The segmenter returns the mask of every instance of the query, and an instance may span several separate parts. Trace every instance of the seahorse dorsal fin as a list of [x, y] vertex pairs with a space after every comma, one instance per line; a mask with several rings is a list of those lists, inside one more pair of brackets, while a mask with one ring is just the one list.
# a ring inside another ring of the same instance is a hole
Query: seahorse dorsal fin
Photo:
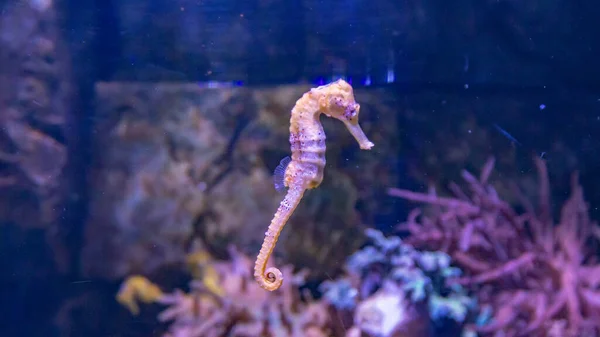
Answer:
[[284, 181], [286, 169], [290, 162], [291, 162], [291, 158], [290, 156], [286, 156], [281, 160], [279, 164], [275, 169], [273, 175], [273, 182], [276, 190], [281, 193], [281, 192], [285, 191], [286, 185], [285, 187]]

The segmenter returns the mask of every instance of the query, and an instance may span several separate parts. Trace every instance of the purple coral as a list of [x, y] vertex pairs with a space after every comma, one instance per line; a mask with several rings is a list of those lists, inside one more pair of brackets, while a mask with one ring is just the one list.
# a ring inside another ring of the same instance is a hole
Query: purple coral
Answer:
[[276, 292], [265, 292], [252, 278], [252, 261], [234, 249], [230, 249], [231, 261], [211, 263], [210, 267], [215, 269], [220, 295], [209, 292], [204, 281], [196, 280], [191, 285], [192, 291], [188, 294], [178, 290], [170, 294], [163, 295], [158, 301], [169, 307], [158, 316], [160, 321], [170, 323], [169, 330], [165, 337], [213, 337], [230, 336], [234, 337], [259, 336], [273, 337], [280, 336], [303, 337], [324, 337], [329, 335], [330, 321], [327, 305], [320, 301], [302, 302], [297, 287], [305, 277], [301, 274], [294, 274], [291, 266], [281, 268], [288, 281]]
[[571, 195], [563, 206], [559, 221], [556, 225], [551, 218], [550, 190], [547, 169], [543, 160], [535, 159], [541, 185], [538, 211], [517, 192], [523, 203], [524, 213], [518, 213], [506, 202], [500, 199], [489, 180], [495, 162], [492, 158], [485, 164], [479, 179], [464, 170], [463, 176], [470, 190], [467, 194], [455, 184], [450, 186], [455, 197], [440, 197], [434, 192], [426, 194], [391, 188], [389, 194], [432, 206], [427, 215], [419, 208], [409, 214], [408, 221], [399, 227], [411, 233], [408, 241], [416, 247], [446, 251], [466, 273], [458, 282], [478, 290], [480, 303], [490, 305], [495, 310], [491, 323], [475, 328], [484, 335], [525, 336], [598, 336], [600, 332], [600, 265], [591, 244], [595, 239], [593, 232], [597, 230], [596, 225], [590, 221], [582, 189], [577, 180], [577, 174], [573, 174]]

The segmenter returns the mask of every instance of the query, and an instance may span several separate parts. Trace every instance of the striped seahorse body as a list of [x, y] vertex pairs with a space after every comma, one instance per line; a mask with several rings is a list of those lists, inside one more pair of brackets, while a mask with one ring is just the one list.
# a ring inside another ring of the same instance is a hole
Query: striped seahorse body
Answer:
[[[323, 128], [319, 120], [321, 113], [319, 110], [313, 111], [307, 110], [305, 106], [312, 106], [309, 104], [297, 104], [293, 110], [290, 125], [290, 135], [289, 139], [291, 147], [292, 159], [286, 170], [285, 181], [287, 186], [301, 182], [309, 189], [315, 188], [320, 185], [323, 179], [324, 169], [326, 162], [325, 156], [326, 146], [325, 142], [326, 138]], [[305, 95], [302, 99], [309, 99]]]
[[285, 170], [284, 180], [283, 184], [288, 188], [285, 198], [280, 204], [269, 226], [255, 264], [254, 276], [262, 288], [271, 291], [278, 289], [283, 281], [283, 276], [279, 269], [274, 267], [266, 268], [267, 262], [274, 248], [281, 231], [298, 205], [305, 191], [319, 186], [323, 179], [325, 163], [326, 137], [319, 119], [321, 114], [338, 119], [343, 122], [358, 142], [362, 149], [370, 149], [374, 145], [367, 138], [358, 124], [358, 115], [360, 107], [355, 101], [352, 88], [346, 81], [339, 80], [330, 84], [311, 89], [298, 100], [291, 112], [290, 127], [290, 141], [292, 157]]

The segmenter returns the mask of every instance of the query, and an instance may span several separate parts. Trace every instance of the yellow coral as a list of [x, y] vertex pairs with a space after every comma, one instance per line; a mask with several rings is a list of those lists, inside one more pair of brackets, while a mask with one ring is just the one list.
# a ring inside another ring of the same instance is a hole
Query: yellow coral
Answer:
[[215, 295], [221, 297], [225, 295], [224, 289], [220, 286], [219, 274], [212, 263], [213, 259], [211, 255], [206, 250], [199, 250], [187, 256], [187, 262], [191, 271], [193, 278], [197, 280], [201, 280], [202, 285], [209, 291]]
[[332, 336], [327, 304], [323, 302], [302, 303], [297, 288], [303, 278], [302, 274], [293, 274], [292, 266], [285, 266], [284, 273], [292, 279], [277, 294], [260, 291], [259, 285], [252, 278], [252, 260], [231, 247], [230, 252], [230, 262], [215, 260], [209, 253], [202, 249], [194, 249], [194, 253], [189, 254], [185, 262], [193, 274], [198, 276], [199, 281], [193, 280], [190, 284], [190, 293], [178, 289], [170, 293], [162, 293], [159, 288], [142, 276], [133, 276], [125, 281], [117, 297], [120, 303], [128, 308], [134, 315], [139, 312], [136, 300], [148, 303], [156, 302], [167, 307], [158, 316], [159, 322], [169, 323], [169, 330], [163, 337], [184, 336], [220, 337], [227, 336], [292, 336], [321, 337]]
[[210, 254], [206, 250], [200, 249], [195, 252], [188, 255], [186, 259], [187, 264], [190, 271], [194, 279], [201, 279], [202, 275], [202, 266], [208, 264], [212, 258]]
[[163, 295], [162, 290], [156, 285], [143, 276], [135, 275], [126, 279], [123, 283], [116, 297], [117, 301], [124, 306], [134, 315], [139, 314], [139, 307], [137, 302], [140, 301], [144, 303], [152, 303], [158, 301]]

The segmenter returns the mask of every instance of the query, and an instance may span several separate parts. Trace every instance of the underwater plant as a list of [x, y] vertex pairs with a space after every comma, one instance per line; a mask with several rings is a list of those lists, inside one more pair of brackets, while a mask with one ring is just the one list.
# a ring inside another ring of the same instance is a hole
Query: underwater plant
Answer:
[[255, 262], [254, 275], [256, 280], [263, 289], [271, 291], [277, 290], [283, 282], [283, 276], [280, 270], [275, 267], [266, 268], [267, 263], [283, 228], [302, 198], [306, 190], [318, 187], [323, 179], [323, 172], [325, 165], [325, 134], [319, 119], [320, 115], [324, 114], [342, 121], [359, 144], [361, 149], [368, 150], [375, 146], [366, 136], [358, 123], [360, 105], [356, 103], [351, 85], [341, 79], [332, 83], [315, 88], [304, 94], [296, 103], [291, 112], [290, 127], [290, 140], [292, 156], [284, 158], [276, 169], [274, 174], [275, 186], [279, 191], [288, 188], [285, 198], [280, 204], [268, 228], [261, 248]]
[[201, 251], [190, 255], [190, 261], [195, 267], [192, 271], [196, 279], [191, 282], [189, 293], [179, 290], [168, 293], [163, 292], [158, 286], [141, 276], [133, 276], [124, 281], [116, 299], [134, 315], [139, 313], [137, 302], [157, 303], [168, 307], [158, 315], [159, 321], [169, 323], [168, 331], [163, 337], [251, 337], [256, 336], [277, 337], [281, 336], [302, 337], [323, 337], [330, 336], [330, 321], [326, 303], [319, 301], [301, 301], [298, 289], [304, 278], [303, 273], [293, 274], [291, 266], [284, 267], [283, 272], [292, 281], [287, 283], [277, 292], [264, 292], [252, 277], [252, 260], [230, 247], [230, 261], [215, 261], [205, 252]]
[[464, 170], [463, 175], [469, 189], [468, 194], [456, 185], [451, 186], [454, 197], [440, 197], [433, 191], [426, 194], [397, 189], [389, 189], [391, 195], [430, 205], [427, 215], [422, 209], [415, 209], [400, 229], [410, 232], [409, 242], [419, 248], [445, 251], [465, 273], [457, 282], [477, 291], [479, 302], [493, 308], [493, 316], [488, 323], [473, 328], [483, 336], [559, 336], [563, 337], [586, 336], [598, 336], [600, 332], [600, 266], [597, 256], [598, 226], [590, 220], [586, 203], [576, 174], [572, 175], [571, 194], [562, 207], [560, 218], [555, 222], [552, 217], [548, 173], [543, 159], [535, 158], [539, 178], [539, 205], [537, 209], [516, 190], [515, 194], [522, 200], [523, 213], [518, 213], [506, 202], [500, 199], [496, 191], [489, 181], [494, 165], [493, 158], [487, 161], [478, 179]]
[[354, 327], [348, 335], [364, 332], [374, 336], [430, 336], [429, 328], [430, 320], [435, 324], [447, 320], [451, 320], [461, 325], [474, 316], [477, 309], [477, 303], [465, 290], [462, 286], [451, 281], [461, 276], [461, 270], [451, 265], [450, 257], [442, 252], [419, 251], [395, 236], [387, 237], [377, 230], [367, 228], [366, 235], [371, 239], [372, 243], [354, 254], [348, 259], [346, 266], [348, 277], [335, 281], [324, 282], [321, 287], [325, 300], [339, 310], [354, 310]]

